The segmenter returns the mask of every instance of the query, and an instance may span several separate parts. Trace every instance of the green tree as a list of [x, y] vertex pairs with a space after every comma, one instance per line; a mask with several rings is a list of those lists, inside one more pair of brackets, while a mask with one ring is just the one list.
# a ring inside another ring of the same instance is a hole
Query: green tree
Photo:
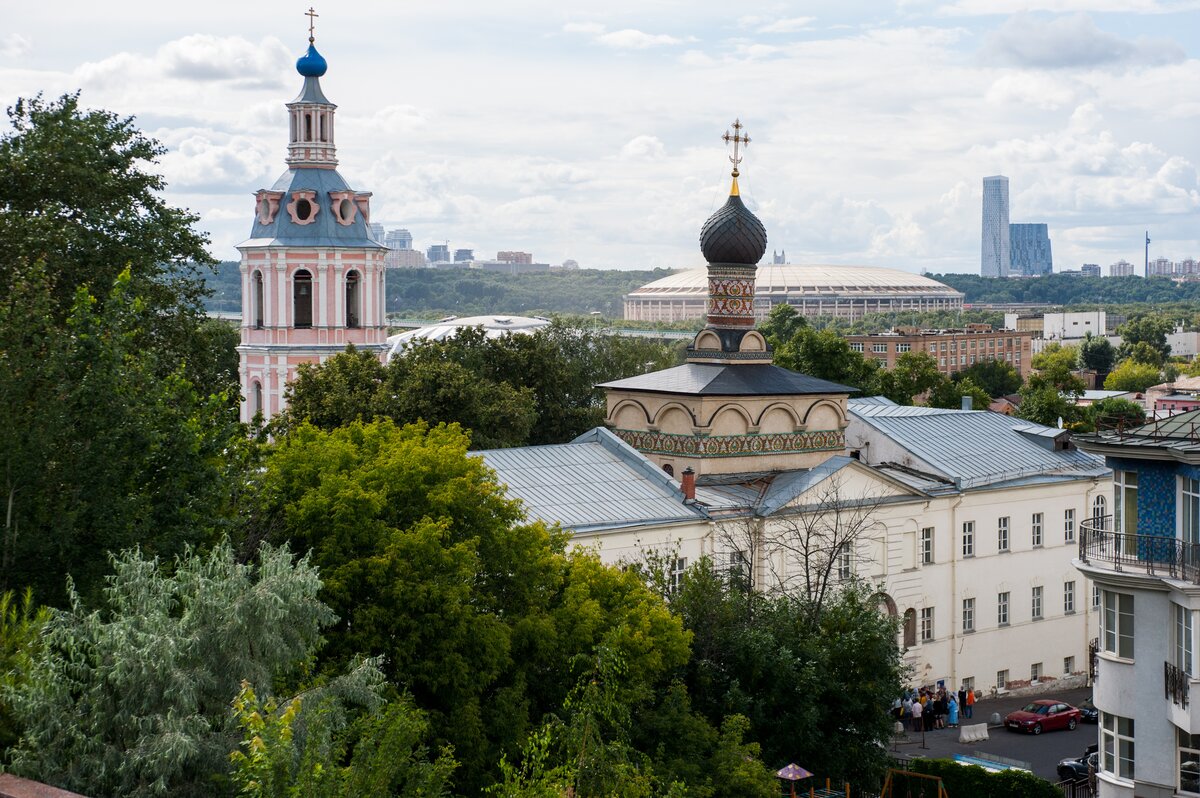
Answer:
[[50, 618], [49, 609], [34, 605], [32, 590], [26, 590], [19, 599], [11, 590], [0, 595], [0, 756], [19, 739], [20, 730], [8, 705], [8, 696], [26, 688], [33, 663], [39, 654], [42, 646], [42, 633]]
[[766, 321], [757, 328], [767, 338], [768, 342], [773, 348], [777, 349], [793, 339], [800, 330], [809, 326], [807, 318], [797, 312], [791, 304], [776, 304], [771, 310]]
[[877, 376], [876, 385], [880, 393], [898, 404], [911, 406], [916, 397], [936, 389], [948, 381], [938, 370], [937, 361], [926, 352], [907, 352], [899, 355], [892, 369], [880, 371]]
[[[238, 564], [226, 543], [203, 555], [191, 552], [177, 559], [172, 570], [131, 550], [111, 559], [113, 574], [105, 588], [102, 605], [93, 609], [69, 586], [69, 609], [54, 611], [25, 682], [5, 690], [4, 697], [24, 731], [11, 756], [13, 772], [91, 796], [208, 796], [224, 793], [222, 775], [229, 773], [229, 754], [239, 739], [228, 707], [243, 678], [266, 685], [297, 674], [318, 648], [321, 630], [334, 616], [318, 598], [320, 579], [306, 559], [296, 562], [286, 549], [262, 548], [257, 565]], [[346, 694], [378, 692], [380, 685], [375, 668], [359, 668], [342, 691]]]
[[1158, 367], [1141, 363], [1130, 358], [1121, 362], [1107, 377], [1104, 384], [1105, 389], [1133, 392], [1142, 392], [1161, 381], [1161, 373]]
[[1043, 385], [1039, 387], [1031, 387], [1027, 385], [1021, 390], [1022, 400], [1016, 413], [1018, 417], [1046, 426], [1057, 427], [1060, 421], [1065, 425], [1073, 424], [1079, 420], [1081, 415], [1077, 406], [1066, 398], [1060, 390], [1052, 385]]
[[868, 392], [876, 383], [879, 369], [875, 360], [868, 361], [860, 353], [853, 351], [845, 339], [832, 330], [816, 330], [810, 327], [801, 327], [792, 339], [781, 346], [776, 352], [774, 361], [777, 365], [815, 377], [851, 386]]
[[1157, 314], [1146, 314], [1131, 318], [1117, 328], [1117, 334], [1122, 337], [1121, 356], [1127, 358], [1137, 355], [1138, 362], [1149, 365], [1161, 367], [1170, 354], [1170, 347], [1167, 343], [1167, 335], [1175, 328], [1171, 319]]
[[1106, 373], [1111, 370], [1116, 360], [1116, 350], [1105, 336], [1095, 336], [1089, 331], [1086, 335], [1084, 340], [1079, 347], [1079, 364], [1081, 368], [1092, 370], [1102, 373]]
[[1146, 415], [1143, 406], [1138, 403], [1117, 397], [1110, 397], [1094, 403], [1088, 408], [1092, 421], [1093, 427], [1097, 430], [1117, 428], [1130, 428], [1142, 425], [1146, 422]]
[[957, 381], [969, 379], [993, 399], [1018, 392], [1024, 381], [1018, 371], [1008, 362], [1001, 360], [981, 360], [954, 375], [953, 379]]
[[986, 410], [990, 404], [992, 398], [989, 393], [979, 386], [969, 377], [962, 377], [955, 380], [948, 380], [935, 387], [928, 396], [927, 405], [931, 407], [954, 409], [961, 408], [962, 396], [969, 396], [972, 400], [972, 409], [979, 410]]
[[1056, 342], [1048, 345], [1040, 352], [1033, 356], [1031, 364], [1035, 372], [1027, 382], [1026, 388], [1037, 390], [1048, 386], [1056, 388], [1061, 392], [1069, 394], [1081, 394], [1086, 387], [1082, 380], [1074, 374], [1078, 361], [1079, 353], [1076, 347], [1062, 345]]
[[602, 643], [621, 655], [626, 667], [623, 696], [633, 705], [657, 700], [656, 685], [687, 660], [688, 639], [679, 622], [634, 573], [602, 565], [593, 552], [565, 552], [565, 536], [538, 523], [524, 523], [518, 503], [508, 500], [480, 458], [467, 455], [467, 436], [456, 426], [399, 428], [387, 421], [356, 423], [327, 432], [305, 425], [291, 432], [268, 458], [263, 480], [261, 521], [275, 539], [309, 551], [325, 580], [324, 598], [342, 619], [329, 630], [323, 666], [336, 667], [359, 652], [384, 656], [389, 680], [412, 693], [440, 743], [452, 745], [463, 766], [456, 776], [456, 790], [473, 795], [493, 780], [502, 754], [512, 755], [543, 714], [555, 711], [578, 680], [580, 663]]

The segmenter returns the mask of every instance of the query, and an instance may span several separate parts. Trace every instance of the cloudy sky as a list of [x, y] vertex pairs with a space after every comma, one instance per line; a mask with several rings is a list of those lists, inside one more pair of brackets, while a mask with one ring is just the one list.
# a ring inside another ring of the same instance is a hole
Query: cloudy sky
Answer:
[[[742, 193], [767, 225], [770, 247], [785, 248], [792, 263], [847, 263], [932, 271], [978, 272], [982, 176], [1009, 175], [1012, 221], [1049, 223], [1057, 269], [1142, 259], [1142, 232], [1151, 231], [1151, 257], [1200, 257], [1200, 0], [932, 0], [734, 3], [685, 0], [367, 2], [318, 6], [317, 45], [331, 65], [322, 86], [336, 104], [340, 171], [356, 189], [374, 191], [373, 220], [412, 230], [418, 248], [446, 240], [487, 257], [502, 249], [525, 249], [547, 263], [574, 257], [584, 267], [645, 268], [699, 266], [698, 228], [727, 193], [729, 164], [719, 135], [739, 116], [753, 139], [743, 168]], [[81, 90], [83, 103], [129, 115], [170, 150], [157, 167], [170, 183], [169, 200], [199, 213], [217, 258], [232, 259], [251, 226], [254, 190], [269, 186], [283, 169], [287, 127], [284, 106], [301, 86], [293, 64], [308, 43], [303, 4], [214, 0], [193, 4], [108, 0], [102, 3], [23, 3], [7, 10], [0, 36], [0, 100]]]

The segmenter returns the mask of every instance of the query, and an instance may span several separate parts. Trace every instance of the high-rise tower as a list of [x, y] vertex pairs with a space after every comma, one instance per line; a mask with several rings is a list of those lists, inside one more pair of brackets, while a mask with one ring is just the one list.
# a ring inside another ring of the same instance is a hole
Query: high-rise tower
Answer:
[[1009, 275], [1011, 261], [1009, 215], [1009, 187], [1008, 178], [1003, 176], [990, 176], [983, 179], [981, 266], [981, 275], [985, 277], [1004, 277]]
[[289, 116], [288, 168], [272, 187], [256, 192], [256, 214], [249, 239], [239, 245], [243, 295], [240, 358], [240, 381], [243, 398], [241, 418], [248, 422], [260, 413], [267, 419], [284, 409], [286, 383], [295, 377], [299, 364], [320, 362], [352, 343], [359, 348], [382, 353], [386, 346], [384, 303], [385, 246], [370, 236], [370, 193], [353, 190], [337, 171], [334, 125], [335, 105], [324, 96], [318, 79], [327, 71], [327, 62], [316, 50], [310, 22], [309, 48], [295, 65], [304, 82], [300, 94], [287, 105]]

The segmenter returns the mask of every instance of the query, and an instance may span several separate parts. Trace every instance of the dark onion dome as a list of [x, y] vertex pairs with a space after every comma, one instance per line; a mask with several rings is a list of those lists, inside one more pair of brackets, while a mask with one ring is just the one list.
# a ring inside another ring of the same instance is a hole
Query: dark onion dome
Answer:
[[706, 262], [716, 264], [735, 264], [756, 265], [765, 253], [767, 237], [764, 225], [744, 204], [740, 197], [735, 178], [730, 198], [703, 225], [700, 237], [701, 249]]
[[299, 58], [296, 63], [296, 68], [300, 75], [307, 77], [321, 77], [327, 72], [327, 62], [319, 53], [316, 49], [314, 44], [310, 43], [306, 54]]

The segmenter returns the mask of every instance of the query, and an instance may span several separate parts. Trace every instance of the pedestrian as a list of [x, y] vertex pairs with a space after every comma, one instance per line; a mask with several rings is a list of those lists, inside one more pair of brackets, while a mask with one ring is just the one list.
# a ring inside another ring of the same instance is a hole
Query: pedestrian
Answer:
[[967, 690], [964, 712], [964, 717], [970, 720], [973, 716], [973, 708], [975, 701], [975, 693], [973, 689]]
[[952, 693], [951, 693], [948, 700], [948, 721], [950, 728], [957, 728], [959, 723], [958, 717], [959, 715], [959, 705], [956, 696]]
[[924, 721], [922, 716], [924, 711], [922, 704], [918, 701], [913, 703], [912, 708], [912, 728], [914, 732], [919, 732], [923, 730], [923, 725]]
[[957, 698], [957, 702], [960, 708], [961, 709], [965, 708], [966, 696], [966, 692], [965, 685], [963, 685], [958, 692]]

